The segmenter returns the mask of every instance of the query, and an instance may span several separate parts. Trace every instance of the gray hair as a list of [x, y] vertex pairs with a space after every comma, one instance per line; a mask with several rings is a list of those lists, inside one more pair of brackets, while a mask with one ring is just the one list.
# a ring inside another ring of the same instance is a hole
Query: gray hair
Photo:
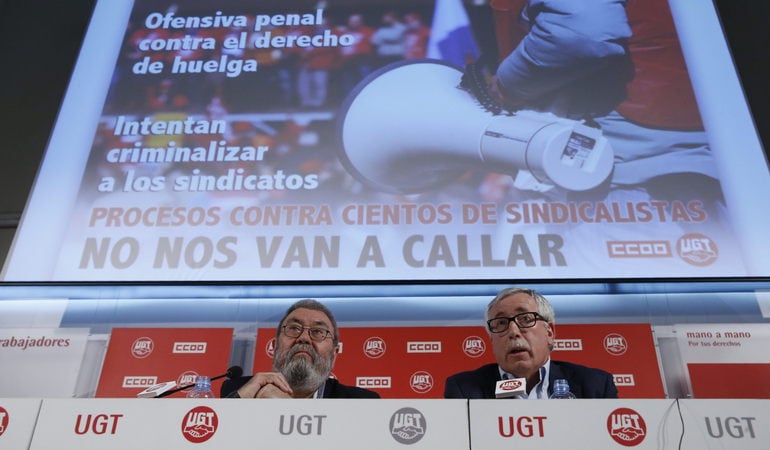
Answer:
[[513, 295], [521, 293], [529, 295], [530, 297], [534, 299], [537, 305], [537, 312], [549, 323], [555, 323], [555, 313], [553, 308], [549, 301], [542, 295], [532, 289], [524, 288], [513, 287], [504, 289], [497, 294], [487, 306], [485, 314], [485, 321], [490, 319], [489, 314], [490, 310], [502, 300]]
[[288, 316], [294, 311], [301, 308], [323, 312], [330, 321], [333, 329], [332, 334], [333, 344], [336, 345], [339, 343], [339, 333], [336, 321], [330, 309], [319, 301], [314, 299], [304, 299], [296, 302], [289, 307], [280, 321], [276, 330], [276, 338], [278, 338], [280, 334], [282, 325]]

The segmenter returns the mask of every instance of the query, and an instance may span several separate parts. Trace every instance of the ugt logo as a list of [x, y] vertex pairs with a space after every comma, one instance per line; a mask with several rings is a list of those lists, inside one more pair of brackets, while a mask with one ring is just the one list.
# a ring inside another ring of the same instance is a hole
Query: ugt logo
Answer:
[[218, 416], [214, 410], [206, 406], [198, 406], [187, 412], [182, 421], [181, 430], [183, 435], [189, 442], [196, 443], [205, 442], [213, 436], [218, 427]]
[[607, 419], [607, 428], [611, 437], [618, 443], [625, 446], [635, 446], [641, 443], [644, 439], [646, 435], [646, 424], [642, 416], [634, 410], [629, 408], [619, 408], [610, 413]]
[[618, 356], [622, 355], [626, 353], [628, 349], [628, 344], [625, 338], [621, 335], [617, 333], [611, 333], [604, 337], [603, 342], [605, 350], [611, 355]]
[[6, 410], [2, 407], [0, 407], [0, 435], [1, 437], [6, 430], [8, 426], [9, 418], [7, 410]]
[[467, 336], [463, 343], [463, 352], [468, 356], [472, 358], [476, 358], [481, 356], [485, 353], [486, 347], [484, 340], [480, 337], [476, 336]]
[[703, 234], [695, 233], [690, 233], [679, 238], [676, 244], [678, 255], [686, 262], [692, 265], [702, 267], [710, 265], [718, 259], [719, 253], [716, 243], [711, 239]]
[[419, 371], [412, 374], [410, 378], [410, 386], [415, 393], [422, 394], [429, 392], [433, 386], [433, 379], [432, 375], [428, 372], [424, 371]]
[[370, 358], [375, 359], [382, 357], [385, 353], [386, 349], [386, 345], [384, 340], [381, 338], [376, 336], [368, 338], [364, 343], [364, 347], [363, 350], [365, 355]]
[[140, 359], [145, 358], [151, 354], [154, 349], [154, 342], [151, 338], [147, 337], [140, 337], [135, 340], [132, 345], [131, 350], [132, 355], [136, 358]]
[[418, 442], [425, 435], [426, 429], [426, 423], [424, 415], [416, 409], [410, 407], [406, 407], [400, 409], [393, 414], [390, 420], [390, 431], [393, 438], [398, 442], [402, 444], [412, 444]]

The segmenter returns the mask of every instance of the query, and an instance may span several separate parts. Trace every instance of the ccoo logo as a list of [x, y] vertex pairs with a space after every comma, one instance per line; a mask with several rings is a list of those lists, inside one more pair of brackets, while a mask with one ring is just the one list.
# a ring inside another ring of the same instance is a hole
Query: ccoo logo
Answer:
[[486, 349], [486, 345], [483, 339], [477, 336], [469, 336], [464, 340], [463, 345], [463, 352], [468, 356], [474, 358], [480, 357], [484, 354]]
[[671, 244], [667, 241], [607, 241], [607, 248], [610, 258], [653, 258], [672, 257]]
[[686, 262], [692, 265], [703, 267], [714, 263], [718, 258], [718, 250], [717, 246], [713, 240], [706, 236], [698, 233], [690, 233], [679, 238], [676, 244], [678, 255]]
[[613, 381], [616, 386], [635, 386], [635, 378], [634, 374], [613, 374]]
[[141, 337], [136, 339], [133, 343], [131, 348], [131, 352], [134, 357], [139, 359], [144, 358], [150, 355], [154, 349], [154, 343], [152, 339], [148, 337]]
[[605, 336], [603, 341], [605, 350], [612, 355], [617, 356], [623, 355], [628, 349], [628, 345], [626, 339], [621, 335], [616, 333], [612, 333]]
[[356, 377], [356, 386], [365, 388], [374, 389], [391, 389], [391, 376], [363, 376], [361, 377]]
[[207, 347], [207, 342], [174, 342], [172, 348], [172, 353], [177, 354], [205, 354]]
[[382, 357], [385, 353], [386, 349], [386, 343], [382, 338], [378, 337], [369, 337], [364, 343], [363, 351], [366, 356], [370, 358], [375, 359]]
[[412, 374], [410, 378], [410, 386], [413, 391], [419, 394], [424, 394], [428, 392], [432, 389], [433, 385], [433, 378], [431, 374], [425, 371], [419, 371]]
[[185, 439], [193, 443], [201, 443], [206, 441], [212, 437], [218, 428], [218, 417], [214, 410], [206, 406], [198, 406], [187, 412], [182, 421], [181, 431]]
[[610, 435], [615, 441], [624, 446], [635, 446], [641, 443], [644, 439], [646, 435], [646, 425], [644, 420], [641, 415], [632, 409], [628, 408], [618, 408], [609, 415], [607, 421], [607, 428]]
[[554, 342], [553, 350], [566, 351], [583, 351], [582, 339], [555, 339]]
[[407, 341], [407, 353], [442, 353], [442, 341]]
[[157, 384], [157, 376], [124, 376], [122, 384], [122, 388], [146, 388]]

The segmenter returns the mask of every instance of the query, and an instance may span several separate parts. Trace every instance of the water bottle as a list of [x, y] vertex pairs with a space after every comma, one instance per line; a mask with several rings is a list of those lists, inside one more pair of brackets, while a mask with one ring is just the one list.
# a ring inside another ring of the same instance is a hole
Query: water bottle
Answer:
[[558, 379], [554, 381], [553, 394], [548, 398], [553, 399], [576, 399], [576, 396], [571, 392], [567, 379]]
[[192, 390], [187, 393], [187, 398], [216, 398], [211, 388], [211, 379], [207, 376], [200, 376], [196, 376], [195, 385]]

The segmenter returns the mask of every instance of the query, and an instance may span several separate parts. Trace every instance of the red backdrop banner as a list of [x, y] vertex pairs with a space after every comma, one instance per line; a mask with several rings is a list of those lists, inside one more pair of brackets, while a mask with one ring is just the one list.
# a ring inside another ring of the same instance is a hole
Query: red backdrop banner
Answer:
[[[767, 382], [770, 377], [770, 364], [762, 363], [687, 363], [694, 398], [712, 398], [733, 399], [770, 398], [770, 386]], [[739, 374], [741, 382], [728, 382], [725, 374]]]
[[[134, 397], [149, 386], [166, 381], [176, 381], [180, 386], [194, 383], [196, 375], [216, 376], [226, 372], [232, 343], [233, 328], [114, 328], [112, 331], [95, 397]], [[218, 395], [222, 379], [212, 382], [212, 390]], [[168, 397], [185, 397], [186, 391], [172, 394]]]
[[[480, 326], [460, 327], [369, 327], [340, 329], [342, 351], [338, 356], [333, 375], [345, 384], [369, 388], [378, 392], [384, 398], [442, 398], [445, 377], [457, 372], [473, 369], [494, 360], [486, 331]], [[613, 374], [621, 398], [665, 398], [662, 380], [650, 324], [565, 324], [556, 326], [557, 336], [552, 359], [569, 361], [603, 369]], [[255, 372], [270, 370], [274, 346], [275, 328], [259, 328], [253, 368]]]

